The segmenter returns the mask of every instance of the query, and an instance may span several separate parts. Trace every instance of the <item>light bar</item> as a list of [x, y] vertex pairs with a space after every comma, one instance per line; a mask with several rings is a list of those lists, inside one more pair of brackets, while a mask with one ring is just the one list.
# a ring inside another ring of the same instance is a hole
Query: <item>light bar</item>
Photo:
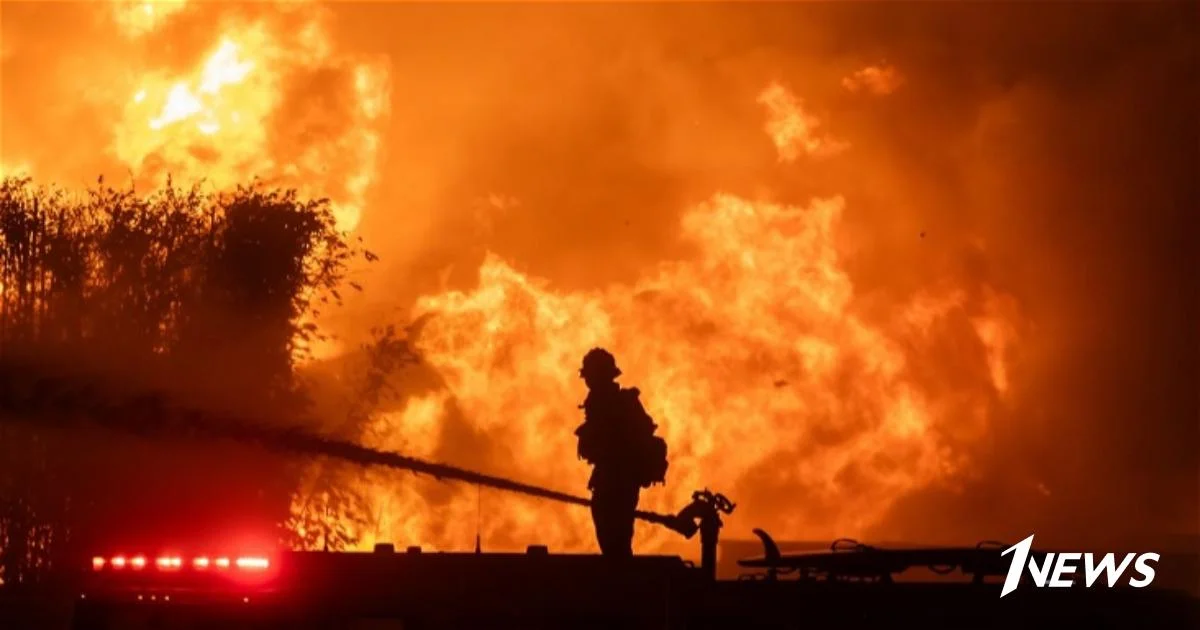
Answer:
[[[197, 570], [206, 570], [212, 567], [219, 569], [228, 569], [232, 567], [246, 571], [264, 571], [271, 567], [270, 559], [262, 556], [240, 556], [232, 559], [226, 556], [212, 558], [208, 556], [196, 556], [191, 559], [190, 566]], [[139, 554], [130, 558], [120, 554], [109, 558], [95, 555], [92, 559], [92, 567], [94, 571], [103, 571], [106, 567], [115, 570], [130, 568], [137, 570], [144, 569], [147, 565], [147, 556]], [[181, 556], [165, 555], [154, 558], [154, 566], [160, 571], [170, 571], [182, 569], [185, 561]]]
[[266, 570], [269, 566], [269, 562], [267, 558], [259, 557], [240, 557], [236, 559], [236, 566], [241, 569], [250, 570]]

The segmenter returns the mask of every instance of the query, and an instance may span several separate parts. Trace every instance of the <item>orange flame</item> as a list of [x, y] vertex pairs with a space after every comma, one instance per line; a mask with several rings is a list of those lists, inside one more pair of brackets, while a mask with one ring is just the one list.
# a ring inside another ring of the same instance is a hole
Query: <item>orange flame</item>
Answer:
[[823, 157], [838, 153], [849, 147], [847, 144], [816, 133], [821, 124], [819, 120], [804, 110], [802, 101], [780, 84], [774, 83], [761, 93], [758, 102], [767, 108], [769, 115], [765, 128], [778, 150], [780, 162], [793, 162], [802, 154], [815, 157]]
[[[325, 10], [308, 2], [288, 4], [289, 18], [299, 15], [299, 23], [266, 17], [229, 19], [202, 60], [188, 73], [149, 71], [142, 74], [115, 128], [111, 151], [139, 177], [154, 183], [167, 174], [183, 180], [203, 179], [221, 189], [244, 183], [247, 173], [257, 173], [270, 182], [298, 188], [303, 195], [331, 198], [341, 229], [353, 230], [358, 224], [380, 157], [379, 130], [389, 111], [389, 79], [386, 65], [380, 61], [334, 54], [327, 30]], [[334, 70], [338, 88], [353, 96], [341, 109], [313, 105], [281, 117], [281, 111], [306, 74]], [[146, 37], [167, 21], [181, 16], [186, 8], [183, 2], [118, 4], [114, 17], [129, 37]]]
[[[479, 453], [466, 453], [439, 429], [461, 416], [490, 444], [500, 445], [493, 467], [522, 479], [558, 488], [583, 489], [588, 469], [573, 458], [577, 405], [584, 393], [574, 375], [578, 360], [589, 347], [602, 344], [615, 351], [628, 383], [638, 385], [673, 452], [667, 487], [644, 492], [642, 507], [670, 513], [682, 505], [694, 488], [713, 487], [734, 495], [745, 507], [729, 524], [737, 530], [768, 524], [783, 535], [829, 537], [856, 533], [877, 522], [900, 494], [956, 474], [964, 456], [936, 437], [947, 425], [962, 424], [961, 435], [986, 418], [960, 419], [926, 395], [909, 362], [926, 360], [905, 347], [908, 336], [930, 331], [964, 304], [961, 292], [916, 296], [899, 318], [903, 325], [877, 323], [860, 313], [852, 283], [842, 267], [835, 236], [844, 205], [842, 198], [818, 199], [805, 208], [758, 202], [720, 193], [683, 216], [681, 231], [699, 250], [695, 258], [664, 263], [633, 284], [594, 292], [560, 292], [491, 255], [482, 266], [477, 289], [428, 296], [418, 301], [414, 316], [430, 316], [418, 339], [418, 349], [443, 380], [445, 389], [411, 399], [405, 409], [376, 417], [374, 445], [426, 456], [458, 451], [466, 462], [478, 460]], [[463, 548], [480, 522], [486, 540], [503, 547], [542, 542], [565, 548], [592, 549], [587, 511], [563, 511], [518, 500], [492, 501], [485, 516], [478, 515], [475, 493], [448, 490], [429, 506], [428, 491], [396, 477], [371, 473], [347, 482], [370, 499], [373, 514], [381, 514], [362, 542], [370, 546], [377, 538]], [[1009, 338], [998, 313], [977, 321], [979, 355], [987, 354], [998, 392], [1006, 389], [999, 350]], [[636, 542], [642, 550], [671, 544], [671, 533], [642, 527]], [[780, 509], [779, 501], [797, 504], [796, 511]]]
[[[563, 290], [518, 270], [513, 262], [489, 255], [472, 290], [429, 294], [417, 302], [412, 315], [429, 317], [415, 343], [440, 385], [410, 396], [402, 408], [376, 414], [368, 433], [369, 445], [464, 465], [567, 491], [582, 491], [589, 470], [575, 458], [574, 429], [584, 391], [575, 374], [582, 353], [599, 344], [614, 350], [628, 385], [638, 386], [672, 452], [667, 486], [644, 492], [642, 507], [671, 513], [695, 490], [705, 486], [727, 493], [741, 505], [727, 525], [735, 537], [762, 525], [783, 538], [855, 535], [879, 521], [901, 494], [960, 474], [966, 454], [944, 434], [977, 440], [987, 422], [987, 401], [1013, 389], [1010, 359], [1017, 340], [1011, 300], [992, 291], [977, 310], [957, 287], [920, 293], [882, 317], [868, 308], [847, 273], [836, 239], [846, 202], [837, 196], [792, 206], [719, 193], [684, 214], [678, 228], [696, 253], [648, 268], [634, 281], [594, 291]], [[200, 57], [184, 71], [160, 67], [152, 58], [125, 94], [109, 149], [142, 180], [203, 178], [220, 189], [243, 182], [248, 172], [334, 201], [342, 228], [355, 229], [375, 182], [382, 149], [380, 134], [391, 103], [388, 66], [379, 60], [337, 53], [329, 35], [326, 10], [312, 2], [289, 2], [278, 14], [228, 15]], [[335, 514], [360, 533], [362, 548], [381, 540], [446, 548], [469, 547], [479, 526], [485, 545], [495, 548], [545, 542], [556, 549], [595, 549], [587, 511], [508, 497], [497, 498], [379, 470], [330, 471], [337, 484], [367, 499], [370, 523]], [[767, 113], [764, 128], [782, 163], [831, 157], [847, 149], [783, 84], [771, 84], [757, 98]], [[987, 376], [944, 399], [926, 385], [920, 368], [935, 360], [918, 340], [935, 337], [956, 317], [975, 336], [957, 349]], [[113, 22], [128, 38], [151, 38], [169, 23], [186, 19], [193, 4], [178, 2], [125, 2], [114, 5]], [[303, 78], [329, 71], [349, 97], [334, 110], [304, 106]], [[675, 536], [657, 528], [639, 527], [636, 545], [642, 551], [666, 547]], [[844, 87], [878, 91], [886, 74], [860, 71]], [[213, 558], [215, 568], [229, 567], [230, 558]], [[304, 490], [323, 472], [314, 466]]]
[[151, 32], [158, 28], [173, 16], [183, 10], [187, 5], [187, 0], [114, 0], [112, 8], [113, 19], [124, 34], [130, 37], [138, 37]]

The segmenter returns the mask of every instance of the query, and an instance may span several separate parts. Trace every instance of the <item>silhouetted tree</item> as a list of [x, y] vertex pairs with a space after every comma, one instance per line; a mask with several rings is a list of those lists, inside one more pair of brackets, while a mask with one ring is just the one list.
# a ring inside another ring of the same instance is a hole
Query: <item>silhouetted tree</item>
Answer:
[[[349, 260], [358, 253], [337, 230], [328, 201], [298, 199], [294, 192], [266, 190], [256, 184], [219, 194], [169, 185], [148, 195], [99, 183], [81, 197], [34, 184], [27, 178], [0, 181], [0, 373], [53, 378], [70, 375], [93, 379], [96, 399], [118, 399], [132, 392], [155, 392], [151, 399], [247, 418], [283, 418], [304, 408], [304, 397], [294, 378], [294, 361], [316, 328], [303, 322], [317, 299], [335, 299]], [[206, 513], [224, 512], [240, 523], [282, 523], [297, 479], [285, 463], [245, 454], [188, 451], [186, 438], [171, 446], [118, 440], [90, 443], [83, 432], [62, 432], [51, 412], [33, 418], [34, 412], [9, 404], [0, 408], [0, 415], [22, 414], [21, 422], [0, 422], [0, 579], [9, 584], [37, 582], [69, 557], [85, 523], [94, 537], [110, 536], [120, 527], [129, 535], [204, 529]], [[144, 422], [168, 422], [159, 407], [150, 404]], [[27, 395], [15, 384], [4, 391], [7, 402]]]

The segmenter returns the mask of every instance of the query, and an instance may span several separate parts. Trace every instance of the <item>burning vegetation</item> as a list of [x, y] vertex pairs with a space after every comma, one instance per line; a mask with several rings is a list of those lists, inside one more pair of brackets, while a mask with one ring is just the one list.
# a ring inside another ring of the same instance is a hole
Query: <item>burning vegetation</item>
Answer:
[[[175, 2], [5, 7], [0, 207], [0, 357], [5, 365], [91, 376], [111, 398], [151, 391], [190, 409], [305, 430], [567, 491], [582, 488], [588, 471], [575, 457], [579, 359], [593, 345], [611, 348], [672, 449], [667, 485], [644, 493], [643, 508], [671, 513], [702, 486], [726, 493], [740, 504], [730, 536], [764, 526], [778, 537], [929, 536], [935, 529], [905, 511], [941, 495], [961, 515], [966, 496], [998, 496], [997, 505], [1029, 504], [1084, 476], [1014, 457], [1017, 435], [1067, 436], [1044, 411], [1064, 398], [1031, 381], [1065, 366], [1044, 358], [1056, 348], [1035, 333], [1080, 315], [1014, 253], [1033, 227], [1009, 227], [1004, 203], [1044, 201], [1014, 196], [1012, 180], [1054, 192], [1053, 165], [1027, 174], [1025, 157], [1043, 153], [1004, 139], [1043, 137], [1021, 125], [1054, 125], [1061, 104], [1035, 81], [992, 92], [960, 82], [945, 90], [981, 90], [971, 105], [946, 100], [930, 86], [946, 58], [921, 51], [904, 38], [848, 56], [807, 25], [812, 48], [766, 56], [754, 41], [789, 39], [767, 27], [774, 9], [669, 9], [477, 7], [460, 19], [434, 7], [335, 7], [307, 2], [233, 4]], [[559, 550], [594, 550], [587, 512], [337, 461], [280, 457], [187, 436], [150, 440], [97, 430], [58, 431], [46, 423], [0, 423], [0, 579], [27, 580], [86, 538], [199, 536], [265, 530], [299, 548], [365, 548], [382, 541], [446, 549], [519, 547], [540, 542]], [[35, 38], [62, 51], [56, 69], [104, 77], [80, 92], [35, 74], [28, 47]], [[639, 551], [675, 549], [670, 533], [642, 527], [634, 544]], [[812, 23], [861, 35], [843, 14], [825, 8]], [[979, 16], [930, 18], [990, 33]], [[38, 29], [56, 21], [73, 27], [70, 43]], [[72, 186], [100, 171], [120, 185]], [[1126, 120], [1125, 112], [1098, 111], [1094, 124]], [[67, 138], [58, 121], [88, 120]], [[65, 54], [76, 46], [98, 51], [93, 59]], [[1007, 522], [999, 534], [1025, 533], [1026, 524]], [[1051, 267], [1057, 259], [1041, 249], [1030, 257]], [[26, 38], [12, 37], [13, 23], [30, 26]]]

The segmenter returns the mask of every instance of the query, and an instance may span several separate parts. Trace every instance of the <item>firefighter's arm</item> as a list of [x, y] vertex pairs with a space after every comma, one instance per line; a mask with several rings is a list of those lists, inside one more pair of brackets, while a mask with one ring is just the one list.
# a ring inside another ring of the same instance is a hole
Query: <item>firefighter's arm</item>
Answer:
[[577, 453], [578, 457], [589, 462], [593, 462], [595, 446], [594, 425], [586, 421], [575, 430], [575, 433], [578, 438], [578, 446]]

